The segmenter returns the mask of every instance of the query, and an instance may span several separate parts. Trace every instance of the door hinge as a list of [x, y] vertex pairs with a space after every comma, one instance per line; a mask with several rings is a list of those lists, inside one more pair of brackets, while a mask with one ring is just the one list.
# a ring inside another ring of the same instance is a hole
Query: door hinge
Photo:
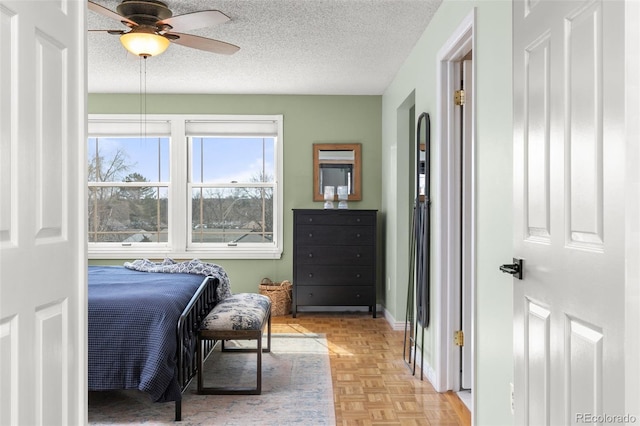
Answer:
[[454, 93], [454, 101], [455, 105], [460, 106], [465, 105], [465, 91], [461, 89], [462, 90], [456, 90]]
[[462, 330], [459, 330], [454, 333], [454, 344], [461, 347], [464, 346], [464, 334]]

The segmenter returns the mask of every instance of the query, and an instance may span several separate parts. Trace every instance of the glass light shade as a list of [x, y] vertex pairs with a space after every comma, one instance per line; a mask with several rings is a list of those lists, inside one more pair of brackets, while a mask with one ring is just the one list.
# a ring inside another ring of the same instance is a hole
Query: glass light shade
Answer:
[[157, 34], [142, 32], [130, 32], [122, 35], [120, 38], [121, 43], [128, 51], [137, 56], [157, 56], [164, 52], [168, 47], [170, 43], [168, 39]]

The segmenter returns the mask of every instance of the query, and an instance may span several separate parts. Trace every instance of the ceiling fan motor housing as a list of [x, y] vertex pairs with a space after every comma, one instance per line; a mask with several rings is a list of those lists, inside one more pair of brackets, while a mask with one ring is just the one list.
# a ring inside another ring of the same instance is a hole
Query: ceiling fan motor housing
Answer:
[[165, 3], [155, 0], [124, 0], [116, 9], [119, 14], [141, 25], [155, 26], [156, 22], [173, 17], [172, 13]]

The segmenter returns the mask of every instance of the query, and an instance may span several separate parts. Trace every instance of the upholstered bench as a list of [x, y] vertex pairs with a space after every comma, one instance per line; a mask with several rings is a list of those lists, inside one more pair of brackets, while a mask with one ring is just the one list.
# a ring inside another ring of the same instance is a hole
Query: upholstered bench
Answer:
[[[271, 301], [267, 296], [251, 293], [238, 293], [227, 298], [218, 303], [203, 321], [198, 334], [198, 370], [197, 374], [198, 394], [243, 394], [256, 395], [261, 393], [262, 371], [262, 352], [270, 352], [271, 342]], [[257, 352], [256, 384], [255, 388], [237, 387], [230, 386], [224, 387], [204, 387], [203, 369], [202, 344], [206, 340], [221, 341], [221, 351], [226, 352]], [[257, 340], [256, 348], [225, 348], [225, 340]], [[262, 348], [262, 339], [265, 326], [267, 326], [267, 348]]]

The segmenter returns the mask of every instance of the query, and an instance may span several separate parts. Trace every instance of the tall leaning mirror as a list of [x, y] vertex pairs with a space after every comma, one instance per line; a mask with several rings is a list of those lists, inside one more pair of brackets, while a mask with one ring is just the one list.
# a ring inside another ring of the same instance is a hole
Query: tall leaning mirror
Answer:
[[348, 201], [357, 201], [362, 199], [361, 186], [361, 144], [357, 143], [345, 143], [335, 144], [317, 143], [313, 145], [313, 182], [314, 186], [313, 191], [313, 201], [324, 201], [324, 186], [331, 186], [336, 187], [341, 186], [348, 186]]

